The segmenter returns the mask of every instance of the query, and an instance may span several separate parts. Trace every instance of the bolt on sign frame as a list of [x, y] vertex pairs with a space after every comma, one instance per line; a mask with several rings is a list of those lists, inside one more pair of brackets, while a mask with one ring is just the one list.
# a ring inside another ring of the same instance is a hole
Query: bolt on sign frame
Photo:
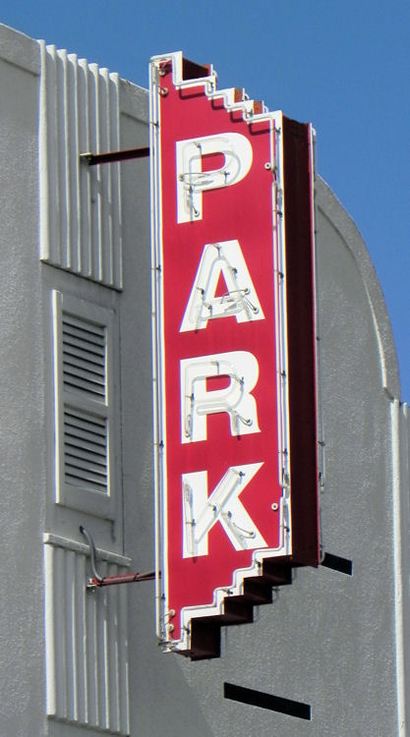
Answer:
[[314, 217], [313, 186], [313, 131], [311, 125], [298, 123], [249, 99], [242, 88], [218, 91], [213, 67], [194, 64], [177, 52], [153, 57], [150, 68], [150, 112], [155, 445], [157, 608], [157, 631], [164, 650], [181, 652], [196, 660], [220, 655], [220, 626], [252, 621], [253, 605], [272, 601], [272, 586], [290, 583], [292, 566], [319, 564]]

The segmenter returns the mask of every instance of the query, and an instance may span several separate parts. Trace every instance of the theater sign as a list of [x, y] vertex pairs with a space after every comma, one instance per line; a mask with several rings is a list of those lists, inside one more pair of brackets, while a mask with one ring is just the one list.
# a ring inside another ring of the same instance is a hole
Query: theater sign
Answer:
[[166, 650], [176, 650], [197, 658], [219, 655], [219, 628], [223, 624], [251, 621], [253, 604], [268, 602], [272, 585], [290, 582], [292, 566], [319, 564], [317, 473], [313, 178], [312, 129], [247, 98], [242, 89], [217, 90], [215, 71], [188, 61], [178, 52], [151, 59], [151, 158], [152, 192], [154, 359], [157, 526], [157, 632]]

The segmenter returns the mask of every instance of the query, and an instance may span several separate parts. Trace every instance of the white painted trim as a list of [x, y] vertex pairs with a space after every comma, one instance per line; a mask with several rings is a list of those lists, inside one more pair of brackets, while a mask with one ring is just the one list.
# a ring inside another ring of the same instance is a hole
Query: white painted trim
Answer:
[[116, 161], [105, 167], [90, 167], [80, 160], [80, 154], [89, 152], [98, 153], [120, 149], [120, 79], [118, 75], [56, 47], [40, 41], [41, 72], [40, 89], [40, 259], [52, 265], [120, 291], [123, 287], [121, 189], [120, 163]]
[[[70, 724], [82, 733], [84, 729], [113, 734], [129, 735], [128, 690], [128, 665], [127, 586], [104, 588], [92, 593], [86, 590], [89, 547], [72, 540], [46, 533], [44, 551], [46, 566], [46, 601], [48, 605], [45, 619], [47, 664], [46, 699], [49, 724], [65, 723]], [[122, 572], [128, 560], [123, 556], [100, 551], [101, 572], [106, 575], [117, 575]]]
[[[80, 553], [85, 555], [89, 555], [89, 546], [85, 544], [76, 541], [72, 539], [63, 537], [52, 533], [45, 532], [43, 535], [43, 542], [45, 545], [49, 545]], [[132, 560], [130, 557], [100, 548], [96, 548], [96, 551], [99, 558], [105, 561], [124, 567], [130, 567]]]
[[391, 450], [392, 468], [392, 512], [393, 534], [393, 549], [394, 569], [393, 573], [394, 595], [395, 646], [396, 652], [395, 662], [396, 666], [396, 681], [398, 732], [398, 737], [406, 737], [406, 708], [405, 655], [404, 622], [403, 579], [404, 574], [402, 550], [403, 546], [402, 533], [401, 480], [400, 465], [400, 404], [398, 400], [394, 400], [390, 405], [391, 419], [391, 432], [392, 446]]
[[45, 639], [46, 661], [46, 715], [53, 716], [57, 714], [56, 677], [55, 627], [54, 614], [54, 568], [53, 553], [50, 547], [46, 547], [44, 552], [45, 556], [44, 562], [45, 566], [45, 580], [47, 584], [45, 587]]
[[166, 549], [166, 541], [160, 542], [166, 534], [166, 523], [164, 519], [166, 507], [166, 477], [162, 470], [166, 467], [166, 449], [163, 444], [166, 424], [165, 417], [166, 410], [163, 395], [164, 379], [162, 373], [163, 358], [165, 350], [162, 333], [163, 317], [161, 256], [162, 252], [162, 201], [160, 183], [161, 171], [160, 122], [160, 108], [157, 88], [159, 69], [151, 62], [150, 67], [150, 126], [149, 130], [150, 140], [150, 170], [151, 188], [150, 192], [151, 214], [151, 261], [153, 373], [154, 461], [155, 517], [155, 572], [156, 632], [160, 641], [164, 636], [161, 624], [162, 620], [164, 581], [164, 573], [167, 569], [166, 553], [162, 554]]

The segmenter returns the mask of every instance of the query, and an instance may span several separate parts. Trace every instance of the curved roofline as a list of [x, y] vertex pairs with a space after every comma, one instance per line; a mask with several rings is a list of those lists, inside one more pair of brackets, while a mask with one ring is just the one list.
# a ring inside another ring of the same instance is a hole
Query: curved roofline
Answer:
[[349, 250], [358, 270], [364, 285], [373, 317], [379, 347], [383, 376], [383, 385], [390, 399], [399, 399], [401, 394], [399, 369], [395, 344], [393, 336], [392, 328], [382, 290], [367, 248], [359, 230], [350, 216], [324, 180], [318, 176], [315, 183], [316, 199], [316, 205], [323, 215], [336, 228]]

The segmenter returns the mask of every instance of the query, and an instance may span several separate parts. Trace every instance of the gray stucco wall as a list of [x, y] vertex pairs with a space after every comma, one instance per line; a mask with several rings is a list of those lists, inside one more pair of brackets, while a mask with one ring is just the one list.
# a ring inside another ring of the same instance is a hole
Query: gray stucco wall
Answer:
[[[152, 610], [138, 622], [141, 628], [140, 651], [132, 691], [141, 734], [189, 735], [195, 737], [234, 735], [328, 736], [399, 735], [404, 710], [401, 691], [404, 661], [400, 631], [402, 596], [401, 548], [397, 541], [393, 481], [398, 469], [394, 469], [393, 444], [398, 440], [394, 416], [400, 409], [391, 398], [399, 396], [399, 380], [392, 337], [382, 295], [367, 252], [356, 228], [323, 180], [317, 180], [320, 387], [325, 463], [325, 476], [321, 504], [323, 550], [353, 561], [353, 577], [327, 568], [297, 570], [291, 587], [279, 589], [273, 605], [260, 608], [254, 623], [224, 630], [221, 660], [193, 663], [172, 655], [164, 656], [152, 647]], [[312, 722], [224, 699], [224, 681], [312, 705]], [[140, 612], [147, 599], [135, 591], [136, 611]], [[149, 516], [143, 543], [149, 547]], [[407, 500], [405, 485], [401, 493]]]
[[[245, 736], [388, 737], [406, 734], [404, 722], [409, 652], [407, 545], [409, 513], [408, 411], [399, 404], [400, 388], [393, 339], [381, 291], [364, 244], [356, 228], [325, 183], [317, 179], [320, 388], [325, 474], [321, 502], [324, 551], [353, 561], [353, 577], [327, 568], [297, 570], [292, 585], [276, 591], [273, 604], [255, 610], [255, 623], [223, 630], [223, 654], [220, 660], [193, 663], [173, 654], [163, 655], [155, 641], [153, 584], [145, 583], [128, 586], [128, 631], [131, 734], [135, 737], [208, 737]], [[152, 570], [154, 554], [153, 533], [150, 275], [148, 168], [146, 160], [121, 164], [124, 289], [118, 292], [39, 262], [38, 154], [39, 46], [36, 42], [0, 25], [0, 86], [3, 101], [0, 120], [1, 298], [1, 424], [2, 473], [0, 538], [5, 585], [0, 607], [0, 735], [6, 737], [96, 735], [100, 732], [45, 718], [44, 573], [42, 535], [46, 529], [83, 543], [78, 526], [86, 521], [100, 546], [132, 557], [132, 570]], [[53, 504], [53, 404], [51, 352], [50, 293], [54, 287], [116, 311], [120, 331], [119, 352], [121, 511], [115, 525]], [[124, 80], [121, 84], [121, 148], [147, 145], [147, 94]], [[312, 705], [311, 722], [224, 699], [225, 682]]]
[[1, 26], [0, 33], [0, 94], [2, 99], [0, 121], [0, 210], [1, 214], [0, 245], [1, 260], [0, 279], [1, 304], [0, 339], [2, 348], [0, 365], [1, 447], [0, 544], [2, 563], [2, 595], [0, 601], [0, 734], [22, 737], [28, 734], [41, 734], [44, 717], [44, 633], [42, 603], [43, 581], [41, 534], [44, 527], [46, 472], [43, 438], [44, 422], [44, 368], [40, 291], [40, 270], [38, 258], [38, 120], [39, 58], [37, 43]]

